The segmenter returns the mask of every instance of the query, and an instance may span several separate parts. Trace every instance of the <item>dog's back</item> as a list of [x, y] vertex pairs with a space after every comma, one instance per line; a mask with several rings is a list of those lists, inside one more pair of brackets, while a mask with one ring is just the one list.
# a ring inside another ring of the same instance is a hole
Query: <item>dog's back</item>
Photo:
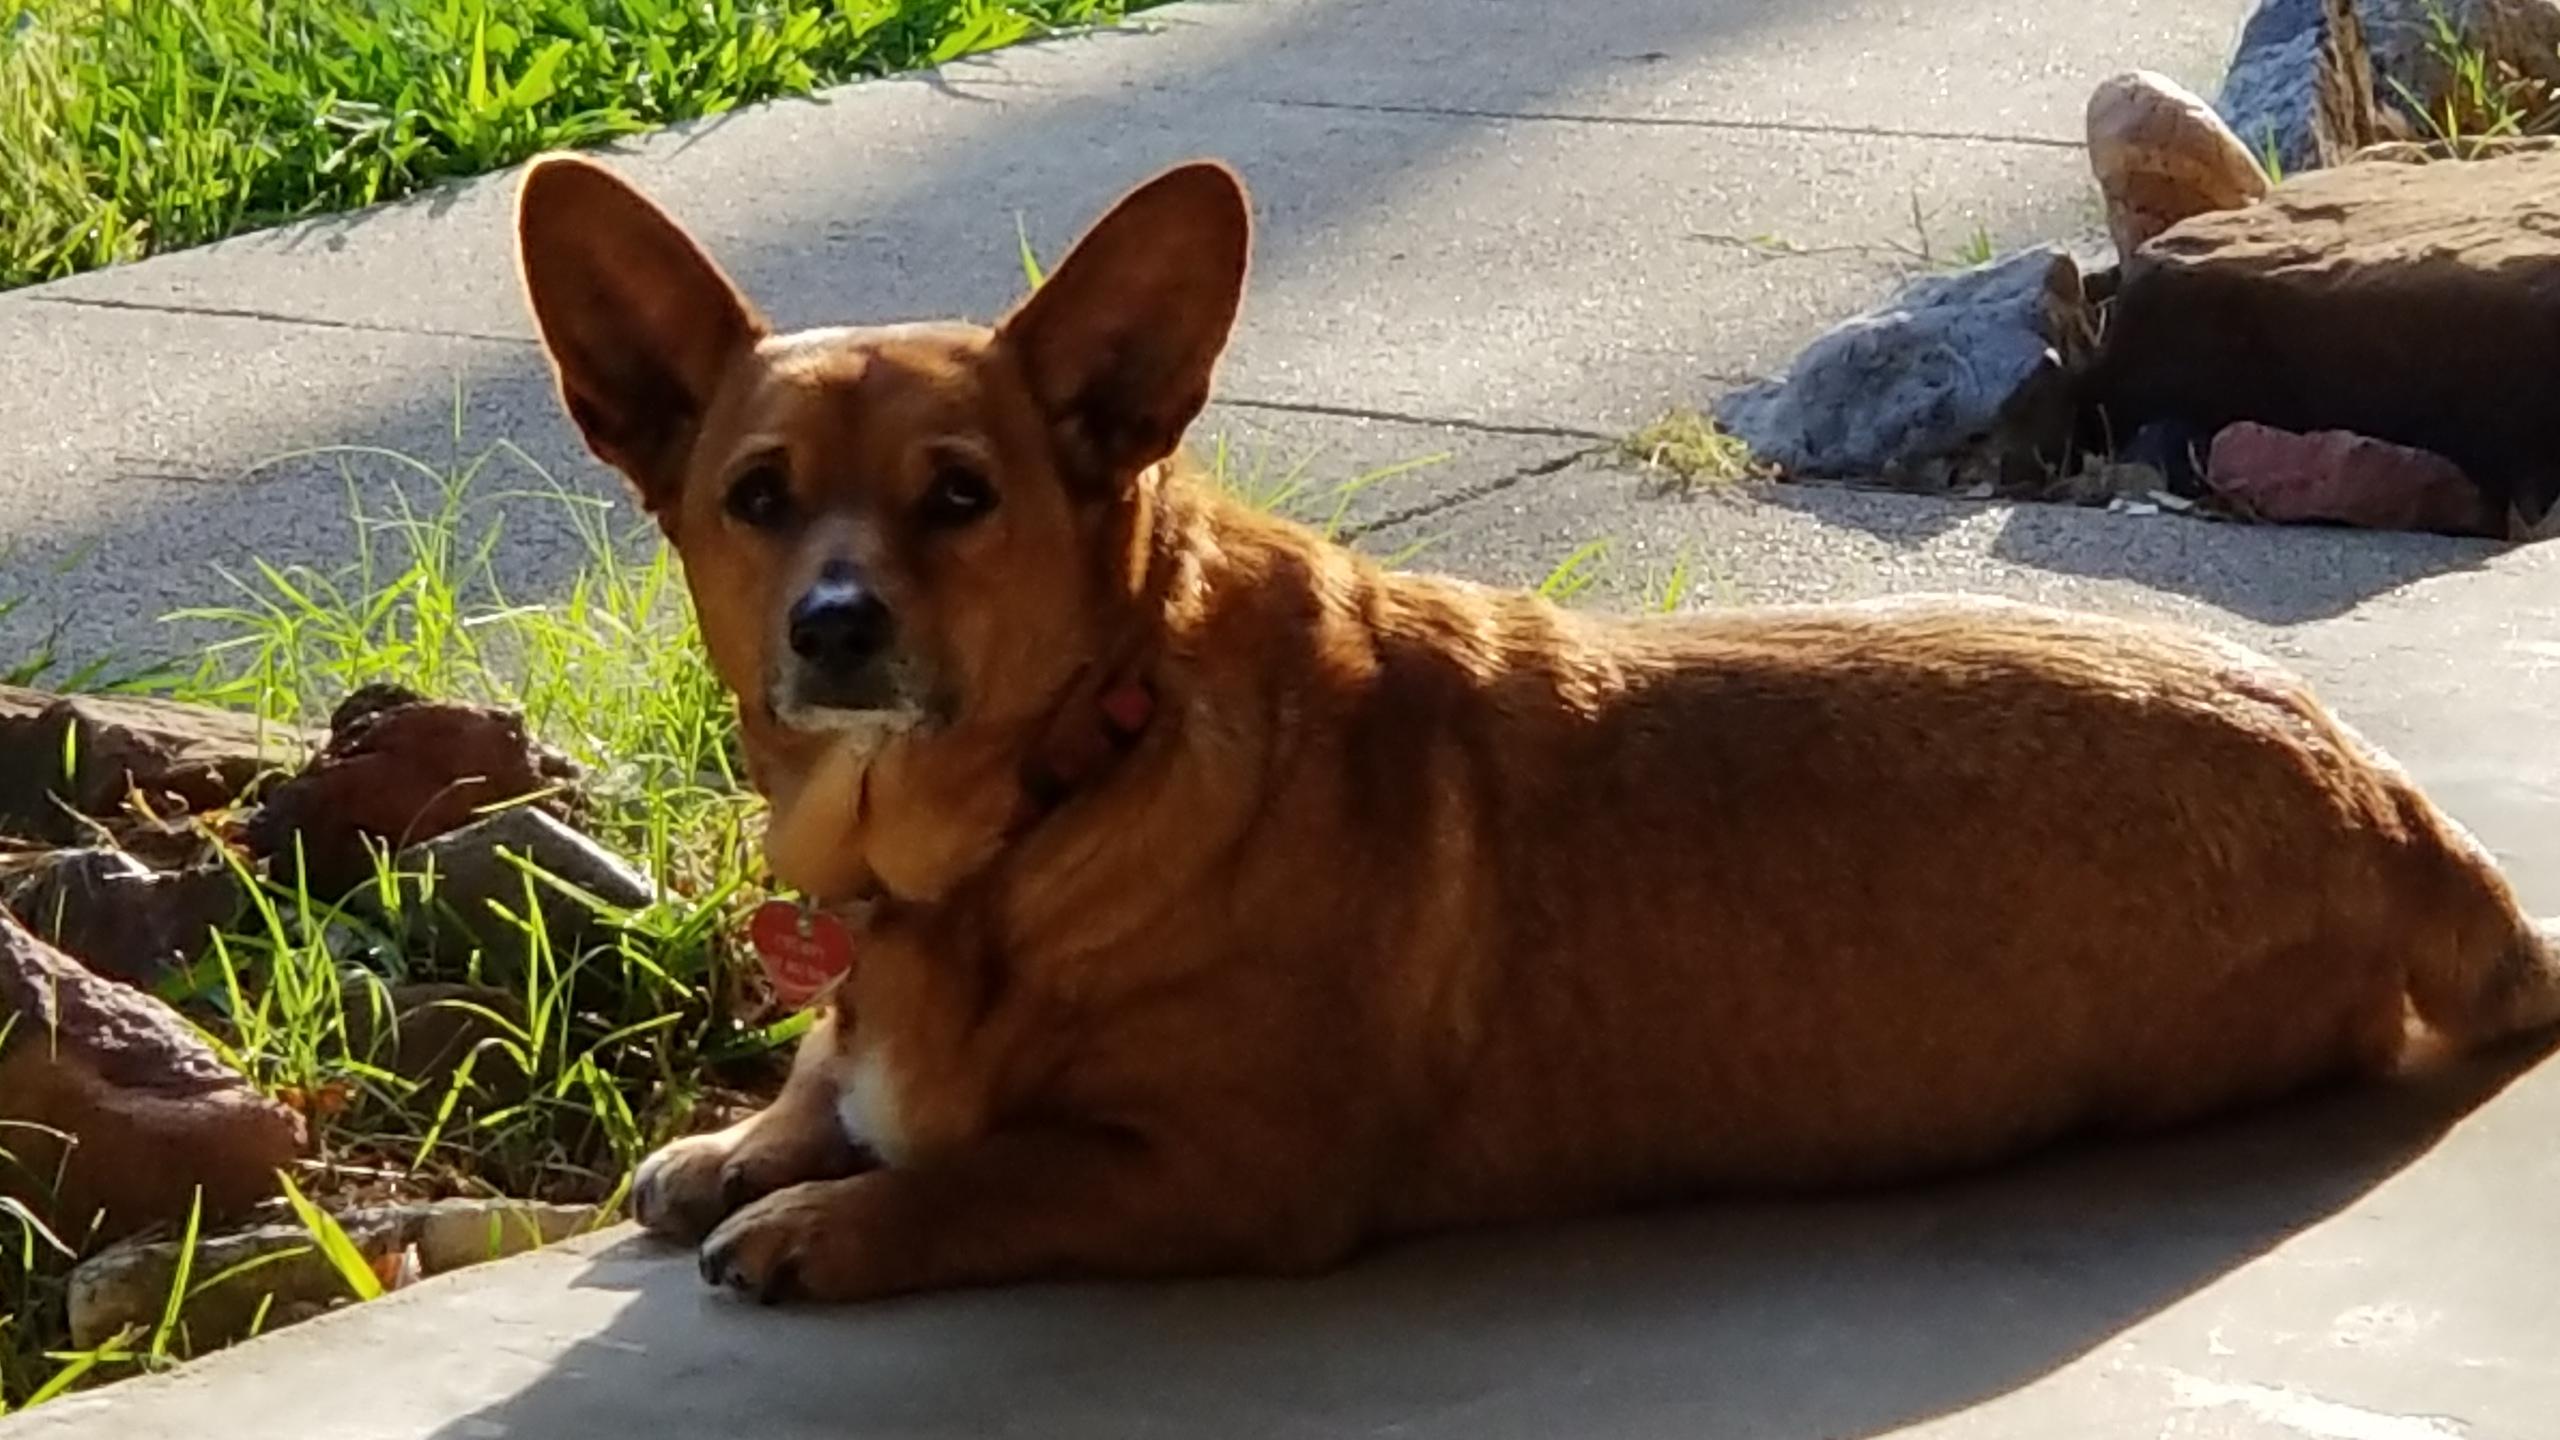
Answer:
[[[1290, 636], [1285, 653], [1205, 643], [1204, 691], [1289, 727], [1252, 796], [1242, 865], [1183, 919], [1250, 960], [1308, 968], [1305, 990], [1361, 1012], [1375, 1043], [1367, 1102], [1404, 1118], [1380, 1128], [1379, 1177], [1398, 1226], [1710, 1187], [1810, 1184], [1891, 1177], [1983, 1160], [2081, 1125], [2150, 1126], [2401, 1058], [2411, 1012], [2467, 1042], [2551, 1019], [2559, 991], [2543, 946], [2484, 853], [2291, 677], [2247, 651], [2188, 633], [1977, 600], [1719, 612], [1677, 621], [1583, 619], [1524, 597], [1354, 567], [1320, 553], [1264, 559], [1227, 533], [1209, 547], [1255, 570], [1247, 633]], [[1343, 1011], [1305, 1057], [1339, 1068]], [[1269, 534], [1218, 506], [1216, 526]]]

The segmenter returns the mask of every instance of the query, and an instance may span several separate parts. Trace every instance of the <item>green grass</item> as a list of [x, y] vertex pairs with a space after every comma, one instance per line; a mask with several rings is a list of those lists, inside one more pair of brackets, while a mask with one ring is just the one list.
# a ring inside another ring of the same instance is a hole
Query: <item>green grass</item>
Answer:
[[[489, 1193], [596, 1202], [612, 1199], [642, 1152], [690, 1123], [695, 1106], [715, 1087], [763, 1084], [796, 1025], [765, 1010], [729, 946], [757, 885], [751, 801], [740, 776], [730, 704], [703, 659], [674, 562], [622, 511], [565, 491], [527, 467], [529, 483], [501, 489], [490, 471], [512, 456], [501, 449], [447, 473], [391, 456], [363, 457], [408, 470], [429, 501], [413, 506], [378, 482], [360, 489], [396, 498], [355, 509], [355, 558], [335, 572], [258, 564], [231, 578], [234, 601], [182, 617], [214, 637], [196, 668], [138, 685], [287, 722], [316, 723], [349, 690], [373, 680], [522, 709], [533, 729], [586, 767], [583, 826], [659, 878], [660, 899], [608, 926], [604, 941], [574, 954], [552, 944], [526, 875], [526, 960], [506, 976], [444, 973], [401, 947], [398, 907], [426, 902], [389, 873], [344, 903], [322, 903], [293, 883], [260, 883], [247, 918], [163, 990], [261, 1090], [298, 1105], [312, 1122], [315, 1158], [301, 1181], [316, 1196], [389, 1180], [410, 1193]], [[62, 1248], [0, 1214], [0, 1240], [12, 1245], [0, 1282], [14, 1319], [0, 1334], [0, 1404], [25, 1404], [75, 1363], [91, 1381], [174, 1358], [168, 1342], [61, 1359], [56, 1309]], [[504, 981], [521, 1013], [480, 1012], [488, 1038], [449, 1084], [422, 1086], [390, 1072], [363, 1032], [385, 986], [420, 978]], [[508, 595], [494, 574], [502, 511], [552, 506], [586, 545], [586, 564], [556, 597], [530, 602]], [[479, 1084], [501, 1068], [515, 1084]]]
[[1622, 440], [1616, 448], [1621, 459], [1631, 462], [1654, 478], [1662, 490], [1685, 494], [1705, 488], [1721, 488], [1772, 477], [1774, 469], [1753, 455], [1748, 445], [1695, 408], [1680, 407], [1669, 411]]
[[[232, 1060], [269, 1092], [331, 1099], [320, 1152], [522, 1196], [599, 1201], [615, 1189], [642, 1151], [682, 1125], [708, 1076], [772, 1050], [781, 1030], [736, 982], [726, 942], [756, 881], [751, 802], [741, 778], [730, 702], [704, 661], [674, 561], [621, 511], [564, 491], [534, 470], [531, 488], [487, 490], [486, 470], [502, 450], [443, 475], [419, 466], [436, 503], [356, 511], [357, 558], [339, 575], [261, 565], [234, 579], [238, 602], [179, 617], [224, 632], [176, 695], [284, 721], [315, 723], [348, 691], [375, 680], [521, 710], [533, 730], [585, 767], [583, 827], [659, 879], [657, 902], [614, 920], [608, 944], [565, 954], [542, 928], [538, 875], [525, 876], [525, 960], [503, 974], [444, 974], [400, 952], [398, 914], [433, 899], [387, 874], [351, 907], [316, 904], [296, 886], [269, 885], [257, 894], [250, 923], [218, 943], [181, 999], [218, 1013]], [[503, 983], [523, 1004], [520, 1015], [476, 1014], [492, 1035], [444, 1094], [420, 1094], [357, 1050], [347, 1018], [379, 1007], [379, 986], [419, 977]], [[557, 596], [534, 603], [509, 596], [494, 572], [503, 506], [555, 505], [585, 545], [586, 564]], [[527, 1083], [503, 1105], [466, 1104], [473, 1071], [501, 1067]], [[351, 932], [372, 964], [345, 962]]]
[[1908, 225], [1912, 235], [1908, 241], [1890, 240], [1885, 242], [1887, 248], [1900, 252], [1910, 262], [1924, 269], [1959, 270], [1986, 264], [1997, 256], [1997, 246], [1987, 226], [1977, 222], [1970, 232], [1949, 249], [1940, 247], [1935, 226], [1936, 214], [1924, 208], [1917, 189], [1910, 192]]
[[1109, 22], [1158, 0], [0, 0], [0, 287], [32, 283], [316, 214], [345, 211], [507, 165], [549, 148], [582, 146], [850, 79], [930, 65], [1063, 28]]

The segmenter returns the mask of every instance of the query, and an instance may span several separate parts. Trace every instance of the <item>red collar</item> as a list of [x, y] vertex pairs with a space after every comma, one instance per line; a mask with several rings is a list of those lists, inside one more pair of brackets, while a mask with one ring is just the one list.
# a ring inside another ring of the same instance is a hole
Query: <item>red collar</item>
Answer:
[[1142, 680], [1132, 677], [1103, 693], [1098, 699], [1098, 709], [1115, 742], [1123, 748], [1135, 743], [1154, 716], [1155, 699], [1152, 690]]
[[1098, 691], [1088, 705], [1072, 701], [1023, 763], [1022, 782], [1029, 809], [1016, 826], [1017, 831], [1028, 828], [1100, 777], [1116, 760], [1135, 748], [1150, 727], [1156, 711], [1156, 695], [1145, 679], [1131, 675]]

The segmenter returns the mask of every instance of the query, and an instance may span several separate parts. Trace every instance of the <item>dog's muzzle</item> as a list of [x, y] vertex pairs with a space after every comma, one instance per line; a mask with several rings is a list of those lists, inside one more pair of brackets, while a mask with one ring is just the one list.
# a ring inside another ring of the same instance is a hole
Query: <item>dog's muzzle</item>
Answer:
[[785, 616], [786, 653], [770, 679], [769, 701], [776, 719], [791, 729], [886, 737], [912, 724], [921, 715], [923, 688], [912, 664], [898, 653], [896, 619], [884, 601], [843, 565], [830, 565]]

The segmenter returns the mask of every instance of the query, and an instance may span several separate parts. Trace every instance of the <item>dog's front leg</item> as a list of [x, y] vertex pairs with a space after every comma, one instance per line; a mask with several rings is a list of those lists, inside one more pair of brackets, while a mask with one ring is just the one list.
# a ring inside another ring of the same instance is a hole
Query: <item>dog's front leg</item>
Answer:
[[1217, 1270], [1301, 1269], [1336, 1261], [1350, 1247], [1350, 1227], [1311, 1229], [1276, 1212], [1278, 1195], [1305, 1192], [1176, 1162], [1166, 1148], [1115, 1131], [1041, 1130], [999, 1133], [911, 1169], [889, 1169], [782, 1190], [728, 1218], [701, 1247], [705, 1279], [767, 1302], [788, 1298], [836, 1301], [1044, 1277], [1149, 1276]]
[[785, 1086], [771, 1105], [722, 1131], [679, 1139], [646, 1157], [632, 1180], [633, 1217], [649, 1231], [683, 1243], [697, 1243], [731, 1213], [766, 1195], [804, 1182], [851, 1175], [869, 1160], [849, 1139], [836, 1108], [838, 1089], [830, 1068], [843, 1011], [825, 1011], [804, 1041]]

